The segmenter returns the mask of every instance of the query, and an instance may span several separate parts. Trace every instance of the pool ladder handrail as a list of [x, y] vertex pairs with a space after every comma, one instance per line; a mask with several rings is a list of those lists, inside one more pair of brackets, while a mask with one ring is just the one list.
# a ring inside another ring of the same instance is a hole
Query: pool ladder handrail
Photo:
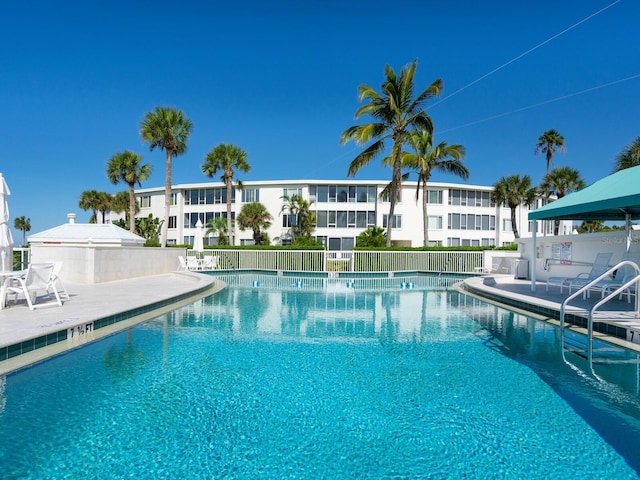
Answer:
[[[634, 309], [636, 316], [640, 318], [638, 298], [638, 291], [640, 279], [640, 267], [634, 262], [627, 260], [620, 262], [570, 295], [562, 302], [560, 312], [561, 348], [563, 359], [566, 363], [570, 363], [565, 359], [565, 316], [567, 312], [567, 307], [570, 302], [581, 295], [585, 296], [589, 290], [608, 277], [614, 272], [624, 266], [630, 266], [635, 272], [631, 279], [624, 283], [614, 290], [606, 295], [603, 294], [602, 298], [587, 310], [583, 308], [576, 308], [572, 313], [587, 313], [587, 357], [590, 370], [593, 375], [599, 378], [593, 370], [593, 327], [595, 315], [600, 307], [620, 295], [633, 285], [636, 284], [635, 302]], [[595, 323], [600, 323], [596, 318]]]

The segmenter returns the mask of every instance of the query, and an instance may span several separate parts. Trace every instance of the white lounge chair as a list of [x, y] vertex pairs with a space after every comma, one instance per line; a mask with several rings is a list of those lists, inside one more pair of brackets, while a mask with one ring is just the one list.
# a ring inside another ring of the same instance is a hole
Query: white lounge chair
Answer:
[[612, 255], [611, 251], [606, 253], [598, 253], [592, 265], [590, 272], [584, 272], [572, 277], [551, 277], [546, 280], [546, 291], [548, 291], [550, 285], [556, 285], [560, 287], [560, 293], [562, 293], [564, 286], [568, 287], [570, 292], [573, 287], [585, 285], [604, 273], [609, 267], [609, 262]]
[[214, 261], [214, 257], [212, 256], [205, 256], [202, 263], [203, 270], [212, 270], [215, 268]]
[[[614, 278], [602, 281], [591, 287], [587, 295], [588, 297], [591, 290], [600, 292], [602, 298], [608, 293], [613, 292], [636, 276], [637, 276], [637, 271], [632, 264], [626, 264], [618, 268], [614, 273]], [[640, 253], [636, 253], [626, 252], [622, 257], [620, 262], [633, 262], [637, 267], [640, 266]], [[620, 294], [619, 298], [622, 299], [622, 295], [626, 295], [629, 302], [631, 301], [631, 296], [635, 294], [636, 288], [634, 284]]]
[[65, 300], [69, 300], [69, 295], [59, 275], [62, 268], [63, 262], [57, 261], [52, 263], [54, 265], [51, 277], [51, 282], [55, 287], [60, 296], [60, 298]]
[[[30, 310], [33, 310], [38, 307], [55, 305], [62, 306], [62, 301], [56, 287], [56, 280], [52, 275], [55, 264], [49, 263], [47, 264], [31, 264], [27, 270], [25, 275], [21, 277], [13, 277], [14, 285], [7, 286], [5, 294], [9, 293], [22, 294], [25, 298]], [[42, 304], [36, 305], [38, 298], [38, 292], [44, 292], [49, 298], [52, 291], [55, 296], [55, 302], [51, 301]]]
[[194, 256], [188, 256], [186, 260], [187, 264], [187, 268], [190, 270], [199, 270], [201, 269], [201, 265], [198, 259]]
[[181, 271], [186, 271], [188, 270], [188, 266], [186, 260], [184, 256], [178, 256], [179, 263], [179, 267], [178, 270]]

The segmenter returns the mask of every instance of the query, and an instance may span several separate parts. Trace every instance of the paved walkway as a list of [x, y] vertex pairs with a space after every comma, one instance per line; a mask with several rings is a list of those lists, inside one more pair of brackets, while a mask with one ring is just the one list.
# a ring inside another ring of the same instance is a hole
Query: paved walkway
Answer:
[[[148, 312], [129, 321], [123, 321], [96, 331], [91, 339], [113, 333], [130, 325], [153, 317], [216, 291], [223, 287], [213, 276], [186, 272], [175, 272], [167, 274], [89, 285], [71, 284], [64, 282], [70, 297], [60, 308], [56, 305], [30, 310], [23, 300], [16, 304], [10, 301], [7, 308], [0, 310], [0, 349], [32, 339], [89, 323], [96, 320], [162, 303], [171, 303]], [[0, 374], [20, 366], [31, 363], [29, 354], [23, 354], [7, 360], [0, 360]], [[52, 353], [50, 348], [41, 348], [35, 362], [44, 355]], [[63, 342], [58, 342], [66, 345], [65, 350], [74, 346]], [[166, 302], [176, 298], [176, 302]], [[63, 347], [58, 345], [57, 351]], [[18, 357], [24, 357], [17, 362]]]

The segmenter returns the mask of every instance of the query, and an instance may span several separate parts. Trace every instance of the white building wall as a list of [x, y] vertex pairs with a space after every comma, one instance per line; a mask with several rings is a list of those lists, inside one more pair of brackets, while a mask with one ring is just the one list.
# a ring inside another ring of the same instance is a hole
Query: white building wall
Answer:
[[[484, 186], [436, 182], [428, 184], [428, 190], [441, 191], [441, 203], [428, 203], [428, 216], [440, 219], [441, 228], [429, 227], [429, 243], [446, 246], [455, 245], [490, 245], [503, 246], [514, 242], [514, 236], [510, 227], [502, 221], [510, 218], [510, 209], [504, 206], [487, 204], [486, 197], [494, 189], [490, 186]], [[290, 228], [283, 225], [282, 207], [284, 191], [299, 189], [305, 199], [312, 201], [312, 210], [319, 212], [335, 212], [336, 218], [352, 218], [360, 212], [374, 212], [376, 226], [383, 226], [383, 217], [389, 213], [390, 202], [379, 200], [378, 195], [387, 185], [388, 181], [344, 180], [289, 180], [285, 181], [243, 181], [245, 190], [259, 189], [259, 200], [273, 216], [272, 224], [267, 233], [274, 244], [290, 235]], [[171, 206], [170, 215], [175, 217], [175, 225], [169, 225], [168, 242], [177, 244], [190, 243], [195, 233], [193, 214], [199, 215], [203, 223], [213, 215], [224, 215], [227, 203], [211, 203], [187, 204], [188, 193], [195, 189], [225, 189], [221, 182], [191, 184], [175, 185], [172, 190], [176, 196], [176, 204]], [[393, 229], [393, 240], [415, 247], [423, 246], [423, 219], [421, 194], [416, 201], [416, 182], [403, 182], [401, 200], [396, 206], [395, 214], [401, 217], [401, 227]], [[313, 235], [325, 240], [331, 249], [346, 249], [345, 245], [354, 244], [357, 236], [366, 229], [352, 225], [339, 226], [337, 220], [335, 226], [317, 227]], [[139, 217], [146, 217], [150, 214], [159, 218], [164, 218], [164, 187], [138, 189], [136, 193], [140, 206]], [[334, 201], [320, 201], [319, 195], [312, 197], [312, 188], [318, 193], [321, 186], [336, 186], [338, 192], [348, 191], [349, 187], [363, 188], [375, 185], [375, 200], [359, 202], [353, 197], [341, 198], [336, 196]], [[516, 211], [517, 225], [521, 238], [531, 237], [527, 217], [529, 210], [526, 206], [519, 206]], [[252, 232], [236, 230], [236, 245], [252, 241]], [[465, 204], [455, 204], [453, 190], [471, 192]], [[236, 190], [232, 211], [236, 216], [243, 206], [241, 190]], [[561, 223], [560, 234], [572, 232], [572, 222]], [[109, 220], [114, 220], [122, 216], [112, 214]], [[485, 202], [476, 200], [484, 194]], [[490, 228], [486, 228], [485, 218], [489, 220]], [[548, 222], [550, 233], [553, 228], [552, 222]], [[185, 215], [191, 220], [185, 226]], [[452, 220], [450, 214], [458, 217]]]

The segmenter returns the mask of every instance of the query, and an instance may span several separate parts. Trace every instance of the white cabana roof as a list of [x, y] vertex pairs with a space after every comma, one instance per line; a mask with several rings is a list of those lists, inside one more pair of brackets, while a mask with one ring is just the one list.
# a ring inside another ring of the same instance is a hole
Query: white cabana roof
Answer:
[[69, 216], [69, 223], [64, 224], [32, 235], [28, 237], [28, 242], [33, 245], [54, 244], [66, 245], [119, 246], [144, 246], [145, 240], [143, 237], [133, 234], [129, 231], [112, 224], [79, 224], [74, 222], [75, 216]]

